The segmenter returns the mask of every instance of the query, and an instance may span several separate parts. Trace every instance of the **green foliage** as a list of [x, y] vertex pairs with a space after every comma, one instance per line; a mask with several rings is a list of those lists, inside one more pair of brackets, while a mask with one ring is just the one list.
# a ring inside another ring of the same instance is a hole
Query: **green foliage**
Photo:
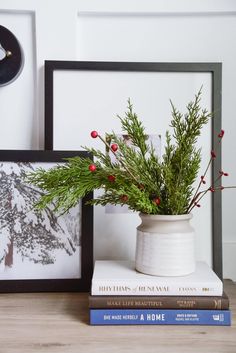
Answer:
[[[210, 115], [207, 111], [200, 108], [200, 101], [201, 91], [199, 91], [194, 100], [187, 105], [187, 113], [183, 116], [171, 102], [172, 110], [171, 126], [173, 130], [172, 138], [170, 132], [166, 131], [166, 145], [164, 154], [161, 159], [156, 156], [153, 146], [148, 144], [144, 126], [133, 111], [133, 108], [129, 100], [127, 111], [124, 118], [119, 117], [123, 131], [132, 143], [128, 145], [123, 138], [117, 136], [113, 133], [109, 134], [105, 141], [100, 135], [98, 136], [105, 145], [108, 153], [92, 148], [84, 148], [95, 156], [95, 163], [90, 159], [76, 157], [68, 159], [66, 164], [53, 168], [48, 171], [40, 169], [28, 175], [28, 181], [43, 190], [44, 194], [37, 205], [41, 209], [50, 203], [54, 203], [56, 211], [64, 212], [76, 204], [79, 198], [83, 197], [92, 190], [103, 188], [104, 194], [91, 202], [96, 205], [117, 204], [127, 204], [130, 209], [149, 214], [182, 214], [187, 213], [193, 194], [193, 185], [198, 173], [201, 159], [200, 152], [195, 146], [203, 126], [208, 122]], [[111, 143], [115, 143], [119, 146], [117, 152], [112, 152]], [[90, 164], [95, 164], [97, 169], [93, 172], [89, 171]], [[115, 153], [115, 160], [111, 160], [111, 153]]]

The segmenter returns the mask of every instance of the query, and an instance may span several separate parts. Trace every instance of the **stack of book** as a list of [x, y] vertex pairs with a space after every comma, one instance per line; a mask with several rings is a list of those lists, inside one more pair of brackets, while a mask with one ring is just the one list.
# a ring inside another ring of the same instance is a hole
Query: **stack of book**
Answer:
[[208, 265], [203, 262], [197, 262], [196, 271], [190, 275], [179, 277], [163, 277], [151, 276], [140, 273], [135, 270], [134, 263], [130, 261], [96, 261], [93, 275], [91, 293], [89, 297], [90, 319], [90, 325], [147, 325], [151, 324], [166, 325], [220, 325], [229, 326], [231, 323], [231, 317], [229, 307], [229, 300], [227, 296], [223, 291], [223, 283]]

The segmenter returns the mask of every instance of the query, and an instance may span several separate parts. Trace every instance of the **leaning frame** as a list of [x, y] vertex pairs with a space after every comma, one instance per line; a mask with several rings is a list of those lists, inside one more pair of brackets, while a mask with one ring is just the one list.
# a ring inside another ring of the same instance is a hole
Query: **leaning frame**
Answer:
[[[3, 196], [0, 209], [2, 216], [0, 221], [2, 234], [0, 248], [0, 254], [5, 257], [1, 258], [0, 279], [0, 292], [80, 291], [89, 291], [90, 287], [93, 268], [93, 207], [86, 203], [94, 197], [91, 193], [78, 202], [78, 211], [69, 216], [65, 215], [55, 214], [51, 208], [46, 210], [46, 219], [44, 214], [34, 208], [35, 195], [39, 195], [41, 191], [28, 184], [24, 176], [36, 168], [48, 168], [65, 163], [67, 158], [78, 156], [85, 158], [92, 158], [91, 154], [84, 151], [44, 151], [12, 150], [1, 150], [0, 156], [1, 192]], [[6, 265], [6, 256], [12, 243], [12, 253], [13, 261], [11, 265]], [[57, 261], [56, 268], [53, 263], [47, 260], [53, 252], [53, 259]], [[44, 255], [47, 261], [39, 262]], [[65, 217], [66, 222], [62, 221], [61, 217]], [[67, 251], [71, 244], [71, 252]], [[56, 250], [52, 244], [57, 244]], [[6, 237], [5, 246], [3, 241]], [[75, 270], [74, 264], [78, 265]], [[44, 268], [49, 265], [45, 272]], [[67, 266], [67, 273], [64, 272]]]
[[[173, 73], [210, 73], [212, 78], [212, 88], [211, 111], [215, 114], [211, 124], [212, 134], [211, 140], [212, 149], [214, 149], [218, 143], [217, 132], [221, 130], [221, 98], [222, 76], [222, 67], [221, 63], [163, 63], [123, 62], [104, 62], [50, 61], [46, 61], [45, 64], [45, 149], [52, 150], [54, 146], [53, 125], [53, 110], [54, 82], [54, 73], [61, 70], [71, 71], [75, 70], [88, 71], [133, 72], [150, 72]], [[212, 263], [214, 271], [222, 278], [222, 222], [221, 199], [221, 192], [212, 194], [212, 255]], [[218, 149], [218, 158], [212, 162], [212, 180], [214, 180], [221, 168], [221, 147], [219, 144]]]

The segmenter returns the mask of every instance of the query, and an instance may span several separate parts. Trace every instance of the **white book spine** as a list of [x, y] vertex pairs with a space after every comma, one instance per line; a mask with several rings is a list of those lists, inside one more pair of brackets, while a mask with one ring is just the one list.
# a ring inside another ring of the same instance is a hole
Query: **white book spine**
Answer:
[[145, 296], [166, 296], [170, 295], [177, 296], [222, 296], [223, 292], [223, 286], [222, 282], [214, 283], [191, 283], [191, 285], [184, 283], [181, 285], [180, 283], [176, 284], [164, 284], [158, 285], [151, 283], [150, 284], [144, 283], [139, 284], [135, 283], [122, 281], [123, 282], [113, 281], [103, 281], [93, 281], [91, 291], [92, 295], [108, 295]]

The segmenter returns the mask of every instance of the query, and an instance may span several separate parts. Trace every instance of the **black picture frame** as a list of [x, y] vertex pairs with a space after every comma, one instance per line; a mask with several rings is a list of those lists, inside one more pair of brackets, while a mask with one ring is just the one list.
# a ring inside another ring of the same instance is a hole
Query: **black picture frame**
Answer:
[[[93, 268], [93, 207], [87, 204], [87, 201], [91, 200], [93, 196], [91, 193], [81, 200], [81, 210], [82, 214], [80, 222], [81, 236], [80, 274], [80, 278], [63, 278], [41, 279], [0, 279], [0, 292], [46, 292], [50, 291], [61, 292], [65, 292], [69, 291], [76, 292], [90, 291], [91, 280]], [[48, 151], [8, 150], [0, 150], [0, 162], [1, 168], [4, 168], [5, 162], [25, 163], [32, 162], [39, 164], [51, 162], [56, 165], [64, 163], [66, 158], [78, 156], [85, 158], [89, 157], [92, 158], [91, 154], [85, 151]], [[2, 170], [0, 168], [1, 178], [3, 177]], [[15, 222], [11, 218], [8, 222]]]
[[[146, 62], [104, 62], [82, 61], [45, 61], [45, 150], [53, 150], [53, 105], [54, 83], [54, 73], [61, 70], [73, 71], [74, 70], [88, 71], [92, 70], [101, 71], [128, 72], [147, 72], [178, 73], [210, 73], [212, 80], [212, 90], [211, 111], [214, 112], [214, 117], [211, 121], [212, 139], [211, 143], [213, 151], [217, 145], [218, 157], [212, 164], [212, 180], [215, 179], [221, 169], [221, 147], [218, 143], [217, 132], [221, 131], [221, 101], [222, 79], [222, 64], [208, 62], [204, 63], [200, 62], [182, 63], [168, 63]], [[222, 210], [221, 201], [222, 203], [221, 193], [212, 193], [212, 251], [212, 265], [214, 270], [221, 279], [222, 277]]]

